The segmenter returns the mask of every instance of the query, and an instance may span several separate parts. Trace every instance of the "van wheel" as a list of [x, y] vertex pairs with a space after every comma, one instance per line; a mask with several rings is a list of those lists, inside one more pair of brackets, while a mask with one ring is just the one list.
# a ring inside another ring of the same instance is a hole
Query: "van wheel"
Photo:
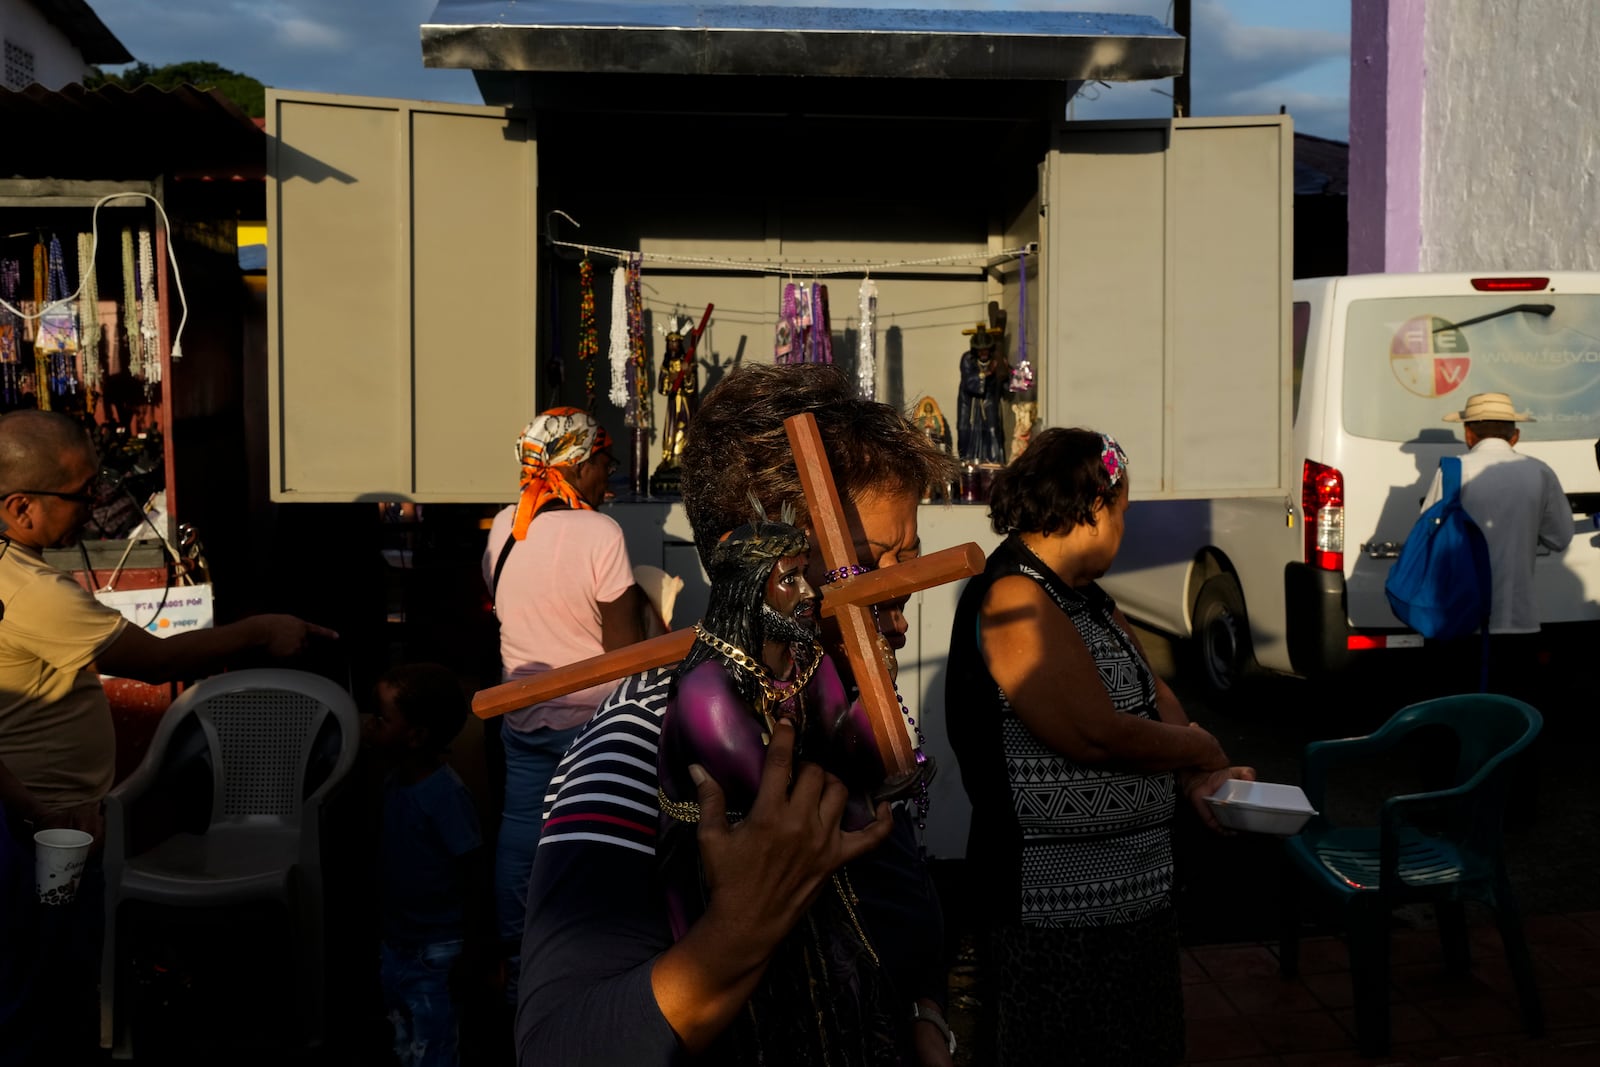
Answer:
[[1223, 695], [1234, 694], [1256, 669], [1242, 593], [1235, 578], [1230, 575], [1218, 575], [1206, 581], [1197, 598], [1193, 619], [1194, 639], [1202, 675], [1207, 686], [1214, 694]]

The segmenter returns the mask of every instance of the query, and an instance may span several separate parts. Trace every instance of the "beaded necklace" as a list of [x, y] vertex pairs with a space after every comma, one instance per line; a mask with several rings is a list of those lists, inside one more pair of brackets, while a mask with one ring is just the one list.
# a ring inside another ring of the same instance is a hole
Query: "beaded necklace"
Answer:
[[122, 362], [122, 368], [136, 377], [142, 368], [142, 349], [137, 307], [138, 295], [134, 236], [131, 228], [124, 227], [121, 232], [121, 252], [123, 287], [123, 301], [120, 313], [126, 340], [126, 356]]
[[875, 283], [868, 277], [862, 281], [859, 292], [857, 366], [857, 392], [860, 399], [875, 400], [876, 358], [876, 346], [875, 325], [878, 289]]
[[143, 379], [145, 383], [147, 398], [152, 397], [155, 386], [161, 382], [161, 373], [153, 249], [150, 230], [141, 229], [138, 235], [139, 275], [141, 283], [140, 330], [143, 346]]
[[627, 366], [629, 355], [629, 339], [627, 315], [627, 269], [620, 263], [613, 269], [612, 282], [612, 304], [610, 318], [608, 357], [610, 368], [610, 381], [608, 399], [612, 405], [623, 410], [628, 406]]
[[584, 371], [585, 393], [585, 409], [592, 412], [596, 402], [595, 379], [595, 365], [599, 350], [594, 285], [594, 266], [586, 256], [579, 264], [580, 294], [578, 356]]
[[[101, 332], [98, 290], [94, 259], [94, 235], [81, 232], [78, 236], [78, 262], [81, 289], [78, 310], [82, 377], [86, 390], [93, 393], [98, 391], [101, 379], [99, 360], [99, 343]], [[91, 396], [90, 407], [94, 403]]]
[[9, 306], [0, 308], [0, 392], [8, 405], [15, 405], [20, 399], [20, 319], [10, 308], [15, 307], [20, 288], [20, 261], [15, 259], [0, 260], [0, 298]]
[[629, 257], [627, 268], [627, 319], [630, 361], [632, 372], [629, 381], [629, 392], [626, 424], [636, 429], [648, 429], [652, 424], [652, 415], [643, 316], [642, 281], [641, 277], [642, 255], [635, 254]]
[[[51, 410], [50, 370], [49, 357], [43, 346], [37, 343], [41, 334], [40, 323], [35, 321], [27, 335], [28, 339], [34, 340], [34, 387], [35, 401], [40, 410]], [[33, 247], [33, 305], [29, 314], [40, 315], [45, 304], [45, 289], [47, 274], [47, 248], [41, 239]]]

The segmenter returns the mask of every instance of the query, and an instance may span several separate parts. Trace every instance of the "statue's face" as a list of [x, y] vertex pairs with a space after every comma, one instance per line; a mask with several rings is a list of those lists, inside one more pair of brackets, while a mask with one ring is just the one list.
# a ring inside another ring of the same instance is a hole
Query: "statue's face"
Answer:
[[767, 579], [762, 609], [764, 639], [789, 643], [806, 643], [816, 641], [819, 632], [816, 608], [818, 598], [805, 573], [810, 560], [809, 552], [780, 559], [774, 566]]

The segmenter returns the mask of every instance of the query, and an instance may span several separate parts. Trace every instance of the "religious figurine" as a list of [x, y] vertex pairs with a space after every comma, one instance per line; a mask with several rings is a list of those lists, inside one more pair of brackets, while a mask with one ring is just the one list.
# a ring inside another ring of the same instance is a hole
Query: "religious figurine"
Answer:
[[758, 520], [731, 532], [714, 550], [709, 566], [711, 585], [706, 616], [696, 627], [697, 640], [675, 673], [658, 751], [661, 811], [661, 857], [674, 936], [681, 936], [704, 907], [695, 838], [699, 812], [689, 766], [697, 763], [722, 788], [729, 813], [748, 813], [759, 788], [767, 748], [778, 720], [789, 720], [796, 728], [796, 759], [819, 764], [849, 786], [850, 797], [842, 823], [849, 830], [871, 823], [877, 801], [917, 795], [921, 804], [934, 765], [919, 754], [917, 769], [889, 783], [865, 708], [848, 696], [844, 681], [820, 642], [819, 598], [805, 577], [810, 557], [806, 534], [789, 523]]
[[651, 494], [677, 492], [679, 482], [679, 468], [689, 423], [698, 406], [697, 374], [694, 362], [686, 353], [682, 333], [674, 330], [666, 335], [664, 352], [658, 378], [658, 393], [666, 398], [666, 410], [661, 437], [662, 457], [651, 479]]
[[698, 407], [698, 386], [695, 354], [698, 342], [712, 310], [712, 305], [708, 305], [700, 326], [686, 331], [690, 319], [680, 319], [674, 314], [664, 340], [664, 351], [658, 377], [658, 393], [666, 398], [666, 412], [661, 436], [662, 454], [659, 464], [650, 479], [650, 492], [655, 495], [680, 492], [680, 465], [690, 422]]
[[[937, 403], [932, 397], [924, 397], [913, 407], [912, 420], [919, 430], [942, 451], [948, 454], [951, 450], [951, 442], [948, 424]], [[956, 490], [952, 483], [925, 486], [923, 503], [938, 501], [953, 502]]]
[[990, 304], [990, 323], [980, 323], [962, 333], [972, 337], [968, 351], [960, 358], [960, 393], [957, 421], [958, 454], [963, 463], [977, 465], [1004, 465], [1005, 457], [1000, 402], [1001, 393], [1008, 388], [1010, 371], [1000, 341], [1004, 334], [1003, 315], [995, 304]]

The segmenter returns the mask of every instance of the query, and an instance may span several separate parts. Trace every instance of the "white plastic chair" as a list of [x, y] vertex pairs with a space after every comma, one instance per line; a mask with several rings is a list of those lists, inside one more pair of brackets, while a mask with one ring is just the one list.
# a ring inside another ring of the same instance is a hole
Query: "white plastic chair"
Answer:
[[[106, 844], [104, 856], [106, 923], [101, 986], [101, 1045], [127, 1056], [126, 1021], [115, 1017], [118, 965], [117, 915], [120, 904], [132, 900], [196, 907], [264, 900], [283, 902], [295, 930], [304, 1032], [309, 1043], [321, 1040], [323, 1007], [323, 901], [319, 824], [320, 804], [353, 765], [359, 745], [358, 709], [347, 691], [321, 676], [294, 670], [264, 669], [233, 672], [206, 679], [186, 689], [165, 713], [139, 768], [107, 797], [105, 805]], [[212, 770], [210, 819], [204, 834], [178, 832], [138, 855], [128, 855], [133, 804], [161, 778], [171, 740], [190, 717], [197, 721]], [[331, 769], [307, 796], [306, 779], [317, 738], [330, 718], [335, 722], [339, 748]]]

